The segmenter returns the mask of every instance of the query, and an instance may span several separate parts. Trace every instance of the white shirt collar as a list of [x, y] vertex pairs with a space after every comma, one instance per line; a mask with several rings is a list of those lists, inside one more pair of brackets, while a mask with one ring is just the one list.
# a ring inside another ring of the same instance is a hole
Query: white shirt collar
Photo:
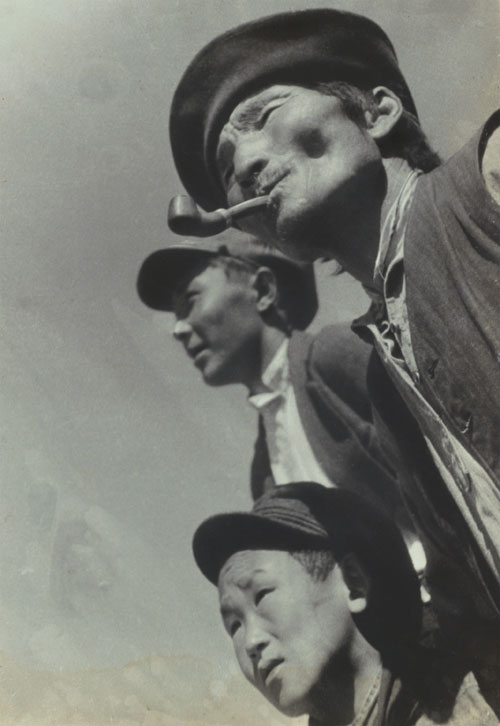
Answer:
[[251, 395], [248, 398], [249, 403], [259, 411], [266, 406], [272, 401], [285, 393], [289, 383], [288, 346], [289, 340], [285, 339], [278, 349], [263, 373], [261, 380], [265, 390], [262, 392]]
[[406, 218], [407, 211], [412, 201], [417, 181], [422, 172], [413, 168], [403, 179], [400, 190], [385, 218], [381, 232], [378, 252], [374, 268], [373, 278], [375, 291], [367, 289], [371, 298], [381, 295], [378, 291], [383, 288], [388, 269], [392, 262], [402, 254], [402, 248], [403, 236], [396, 234], [400, 229], [402, 223]]

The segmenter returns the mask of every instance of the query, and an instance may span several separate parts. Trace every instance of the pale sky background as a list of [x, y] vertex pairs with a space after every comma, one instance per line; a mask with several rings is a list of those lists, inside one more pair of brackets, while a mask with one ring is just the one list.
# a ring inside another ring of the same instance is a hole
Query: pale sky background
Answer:
[[[172, 163], [167, 131], [170, 99], [183, 69], [205, 42], [235, 24], [277, 11], [322, 6], [317, 0], [0, 0], [1, 220], [1, 409], [0, 649], [12, 669], [20, 668], [25, 690], [43, 674], [80, 673], [80, 698], [84, 698], [88, 675], [98, 669], [122, 669], [127, 664], [152, 657], [188, 656], [212, 665], [216, 685], [235, 672], [230, 645], [220, 626], [214, 589], [198, 574], [191, 556], [191, 535], [201, 520], [214, 512], [249, 507], [248, 468], [256, 431], [254, 413], [246, 408], [244, 389], [207, 389], [171, 337], [171, 318], [145, 309], [135, 295], [135, 276], [144, 256], [172, 240], [166, 224], [167, 201], [181, 189]], [[340, 0], [331, 6], [365, 13], [381, 24], [394, 44], [428, 135], [445, 158], [461, 146], [498, 104], [499, 8], [497, 0]], [[323, 307], [315, 326], [363, 313], [366, 301], [346, 276], [333, 279], [321, 271]], [[198, 696], [196, 680], [189, 668], [179, 666], [178, 681], [194, 704]], [[0, 702], [0, 721], [14, 701], [8, 688]]]

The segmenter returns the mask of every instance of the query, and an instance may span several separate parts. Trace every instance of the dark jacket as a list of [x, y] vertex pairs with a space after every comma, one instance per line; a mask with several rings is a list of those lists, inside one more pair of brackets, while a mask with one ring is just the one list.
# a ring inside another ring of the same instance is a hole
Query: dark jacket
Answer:
[[[367, 368], [373, 349], [355, 336], [348, 325], [333, 325], [325, 328], [315, 335], [296, 332], [291, 336], [288, 352], [291, 379], [303, 428], [316, 458], [330, 480], [336, 485], [361, 494], [393, 516], [401, 516], [404, 509], [392, 468], [385, 458], [375, 432], [367, 389]], [[251, 470], [251, 488], [254, 499], [259, 497], [268, 487], [273, 485], [263, 422], [259, 416], [259, 428]]]
[[[352, 726], [448, 726], [498, 726], [498, 720], [494, 712], [481, 695], [476, 681], [471, 673], [467, 673], [462, 664], [418, 648], [411, 658], [411, 666], [403, 671], [386, 666], [382, 670], [378, 690], [375, 683], [360, 712], [356, 713], [351, 723]], [[308, 726], [327, 726], [326, 724], [310, 717]]]
[[[500, 207], [488, 192], [480, 168], [482, 152], [489, 135], [500, 123], [500, 110], [488, 122], [466, 145], [445, 164], [420, 178], [410, 212], [405, 235], [405, 273], [407, 284], [407, 306], [413, 347], [419, 374], [418, 384], [423, 395], [466, 449], [470, 451], [492, 477], [500, 491]], [[467, 484], [463, 488], [469, 506], [474, 507], [475, 494]]]
[[[489, 194], [481, 173], [481, 156], [489, 135], [500, 123], [498, 111], [471, 140], [445, 164], [419, 178], [405, 225], [404, 240], [404, 275], [406, 282], [406, 304], [412, 344], [417, 370], [413, 375], [413, 388], [404, 383], [389, 359], [379, 350], [385, 367], [406, 403], [400, 406], [395, 396], [381, 394], [378, 379], [369, 391], [374, 404], [402, 452], [403, 467], [417, 473], [417, 477], [402, 479], [406, 501], [413, 510], [419, 531], [438, 549], [447, 552], [451, 560], [464, 561], [480, 582], [478, 589], [500, 609], [500, 393], [500, 207]], [[490, 483], [459, 461], [446, 431], [454, 437], [490, 478]], [[426, 435], [450, 476], [448, 481], [441, 479], [419, 431]], [[428, 405], [437, 416], [429, 416]], [[405, 404], [410, 415], [404, 413]]]
[[[471, 666], [482, 681], [480, 687], [498, 691], [500, 596], [500, 308], [500, 207], [488, 193], [481, 171], [481, 157], [490, 133], [500, 124], [498, 111], [464, 148], [439, 168], [419, 178], [406, 222], [404, 242], [404, 275], [406, 282], [406, 304], [416, 370], [411, 388], [379, 348], [382, 360], [401, 396], [391, 386], [385, 393], [380, 386], [380, 371], [374, 370], [375, 383], [369, 386], [380, 439], [393, 440], [400, 453], [399, 479], [407, 506], [411, 511], [427, 555], [429, 585], [441, 622], [450, 637], [450, 647], [472, 654]], [[449, 432], [490, 478], [489, 484], [469, 462], [467, 471], [450, 443]], [[426, 435], [446, 470], [441, 478], [421, 432]], [[429, 417], [429, 405], [437, 417]], [[375, 369], [381, 364], [372, 358]]]

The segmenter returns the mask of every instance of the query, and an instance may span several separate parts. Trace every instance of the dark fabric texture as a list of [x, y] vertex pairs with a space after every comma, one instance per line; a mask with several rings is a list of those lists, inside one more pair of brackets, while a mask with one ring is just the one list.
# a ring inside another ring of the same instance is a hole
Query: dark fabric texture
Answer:
[[[462, 661], [447, 656], [438, 651], [417, 648], [407, 654], [398, 668], [384, 664], [378, 695], [374, 703], [362, 714], [356, 714], [352, 723], [358, 726], [428, 726], [442, 724], [450, 726], [497, 726], [498, 719], [479, 692], [476, 683]], [[310, 718], [308, 726], [327, 726], [326, 722]]]
[[407, 283], [407, 301], [411, 336], [420, 377], [420, 390], [452, 432], [485, 468], [500, 488], [500, 208], [488, 193], [480, 169], [481, 147], [488, 135], [500, 122], [499, 111], [474, 138], [446, 164], [420, 179], [410, 213], [405, 241], [405, 271]]
[[[495, 485], [500, 486], [500, 316], [500, 208], [490, 196], [481, 175], [480, 160], [488, 136], [500, 123], [498, 111], [475, 137], [447, 163], [420, 178], [406, 227], [404, 265], [407, 289], [407, 305], [412, 345], [419, 373], [414, 384], [459, 441], [491, 477]], [[369, 387], [379, 439], [393, 452], [392, 461], [399, 461], [399, 476], [402, 492], [426, 551], [428, 583], [446, 642], [446, 647], [467, 659], [491, 705], [498, 711], [498, 683], [500, 656], [500, 585], [484, 555], [485, 548], [496, 556], [491, 525], [487, 525], [491, 499], [472, 479], [456, 481], [464, 496], [462, 505], [457, 504], [437, 470], [418, 423], [421, 412], [416, 397], [407, 395], [403, 384], [399, 395], [390, 383], [388, 391], [380, 387], [380, 372], [374, 369], [369, 377]], [[449, 460], [446, 441], [437, 435], [431, 441], [444, 461]], [[484, 538], [476, 540], [464, 517], [472, 515]], [[379, 359], [371, 359], [375, 369], [383, 366]]]
[[[357, 338], [347, 325], [327, 326], [315, 336], [296, 332], [291, 337], [288, 351], [291, 381], [295, 394], [299, 413], [304, 430], [317, 461], [334, 484], [363, 496], [391, 516], [404, 517], [404, 507], [392, 469], [385, 457], [375, 432], [367, 389], [367, 370], [372, 351], [371, 347]], [[251, 471], [251, 489], [254, 500], [273, 485], [263, 422], [259, 416], [259, 429]]]
[[465, 633], [472, 638], [472, 624], [479, 619], [494, 622], [497, 617], [496, 602], [498, 587], [492, 579], [490, 571], [471, 535], [460, 511], [448, 491], [434, 462], [417, 423], [385, 371], [382, 361], [375, 353], [371, 358], [367, 377], [375, 426], [380, 444], [397, 469], [400, 488], [405, 504], [411, 516], [427, 556], [426, 580], [450, 646], [458, 653], [464, 644], [464, 639], [456, 640], [457, 632]]

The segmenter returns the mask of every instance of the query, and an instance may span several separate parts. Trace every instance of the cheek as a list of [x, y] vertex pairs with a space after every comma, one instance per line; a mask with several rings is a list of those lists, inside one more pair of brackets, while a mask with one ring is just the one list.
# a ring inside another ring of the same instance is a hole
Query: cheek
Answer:
[[255, 681], [254, 676], [252, 663], [246, 652], [246, 649], [237, 641], [233, 639], [233, 647], [237, 661], [241, 671], [245, 677], [250, 683], [254, 684]]
[[297, 145], [307, 157], [314, 159], [321, 158], [326, 152], [328, 142], [327, 138], [321, 130], [317, 128], [303, 129], [298, 133], [296, 141]]
[[225, 329], [227, 313], [230, 303], [223, 297], [217, 296], [205, 300], [193, 314], [193, 325], [197, 325], [205, 330], [220, 331]]

